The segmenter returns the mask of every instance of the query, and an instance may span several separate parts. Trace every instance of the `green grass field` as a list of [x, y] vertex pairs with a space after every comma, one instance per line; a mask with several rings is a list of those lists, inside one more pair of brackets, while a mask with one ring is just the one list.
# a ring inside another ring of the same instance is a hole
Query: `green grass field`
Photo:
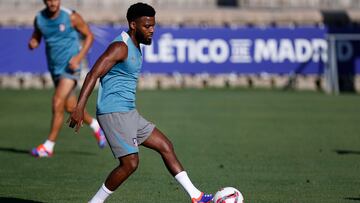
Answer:
[[[179, 158], [182, 162], [193, 181], [202, 190], [212, 193], [223, 186], [232, 186], [238, 188], [243, 194], [247, 203], [319, 203], [360, 202], [360, 95], [327, 96], [321, 93], [309, 92], [290, 92], [259, 90], [211, 90], [142, 91], [138, 92], [138, 108], [145, 118], [153, 122], [172, 140]], [[51, 90], [38, 91], [34, 90], [22, 91], [0, 90], [0, 127], [1, 131], [0, 152], [0, 202], [83, 202], [87, 202], [102, 184], [108, 174], [118, 163], [113, 157], [109, 148], [99, 150], [89, 128], [85, 126], [77, 136], [70, 128], [64, 126], [55, 148], [55, 157], [48, 159], [35, 159], [27, 153], [33, 147], [44, 141], [49, 129], [50, 113]], [[141, 147], [139, 169], [109, 198], [108, 202], [125, 203], [190, 203], [188, 197], [166, 170], [160, 158], [155, 152]], [[95, 94], [93, 94], [88, 105], [89, 112], [95, 113]]]

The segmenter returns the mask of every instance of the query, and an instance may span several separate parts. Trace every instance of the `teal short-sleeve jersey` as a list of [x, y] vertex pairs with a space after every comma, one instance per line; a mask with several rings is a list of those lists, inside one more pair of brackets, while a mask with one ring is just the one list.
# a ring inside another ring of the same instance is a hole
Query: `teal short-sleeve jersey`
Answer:
[[50, 72], [53, 76], [58, 76], [64, 73], [68, 67], [69, 61], [74, 55], [78, 54], [80, 49], [79, 34], [72, 26], [70, 17], [73, 11], [65, 8], [61, 6], [59, 15], [53, 19], [48, 18], [45, 12], [45, 9], [39, 12], [36, 16], [36, 20], [35, 22], [37, 27], [40, 31], [44, 39], [46, 48], [46, 54], [47, 58], [48, 68]]
[[128, 49], [128, 54], [127, 58], [123, 61], [115, 64], [104, 76], [100, 78], [100, 84], [98, 92], [97, 105], [97, 114], [103, 114], [117, 112], [128, 112], [135, 109], [135, 97], [138, 77], [141, 70], [142, 64], [142, 55], [140, 49], [138, 49], [132, 41], [130, 37], [127, 32], [122, 32], [119, 36], [114, 39], [113, 42], [123, 42], [127, 45]]

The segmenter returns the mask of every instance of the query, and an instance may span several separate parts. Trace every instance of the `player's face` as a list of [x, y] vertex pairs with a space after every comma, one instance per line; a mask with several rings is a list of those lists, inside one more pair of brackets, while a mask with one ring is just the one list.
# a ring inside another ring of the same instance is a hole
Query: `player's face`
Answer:
[[46, 5], [47, 10], [51, 12], [52, 13], [53, 13], [57, 12], [60, 8], [60, 0], [44, 0], [44, 4]]
[[155, 26], [155, 17], [150, 17], [145, 16], [138, 18], [136, 21], [136, 37], [139, 43], [145, 44], [146, 45], [150, 45], [152, 41], [152, 37], [154, 32]]

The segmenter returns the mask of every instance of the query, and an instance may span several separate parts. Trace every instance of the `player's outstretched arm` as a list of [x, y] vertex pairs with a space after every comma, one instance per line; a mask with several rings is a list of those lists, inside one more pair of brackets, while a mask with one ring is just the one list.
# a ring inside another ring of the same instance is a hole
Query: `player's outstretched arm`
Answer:
[[74, 69], [78, 68], [81, 61], [86, 55], [90, 48], [94, 40], [94, 37], [88, 25], [78, 13], [74, 12], [71, 16], [71, 19], [72, 25], [84, 38], [82, 48], [78, 54], [72, 58], [69, 62], [69, 67], [73, 69]]
[[28, 44], [29, 49], [32, 50], [38, 47], [41, 41], [41, 39], [42, 35], [40, 30], [39, 29], [36, 24], [36, 18], [34, 21], [34, 30]]
[[84, 111], [88, 98], [91, 94], [92, 90], [93, 90], [96, 83], [97, 79], [105, 75], [116, 63], [124, 60], [127, 58], [128, 50], [127, 45], [123, 42], [112, 42], [107, 49], [99, 58], [91, 70], [86, 76], [84, 83], [81, 89], [77, 105], [73, 112], [71, 114], [68, 120], [69, 127], [74, 128], [77, 133], [82, 124], [84, 115]]

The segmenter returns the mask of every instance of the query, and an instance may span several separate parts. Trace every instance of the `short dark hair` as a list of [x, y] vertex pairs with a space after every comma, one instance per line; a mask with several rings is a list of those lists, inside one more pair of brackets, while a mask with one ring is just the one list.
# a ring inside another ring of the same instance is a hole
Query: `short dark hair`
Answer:
[[140, 17], [146, 16], [149, 17], [154, 17], [156, 13], [153, 7], [145, 3], [143, 3], [139, 2], [139, 3], [134, 4], [130, 6], [127, 12], [126, 19], [127, 17], [128, 22], [134, 21], [136, 19]]

